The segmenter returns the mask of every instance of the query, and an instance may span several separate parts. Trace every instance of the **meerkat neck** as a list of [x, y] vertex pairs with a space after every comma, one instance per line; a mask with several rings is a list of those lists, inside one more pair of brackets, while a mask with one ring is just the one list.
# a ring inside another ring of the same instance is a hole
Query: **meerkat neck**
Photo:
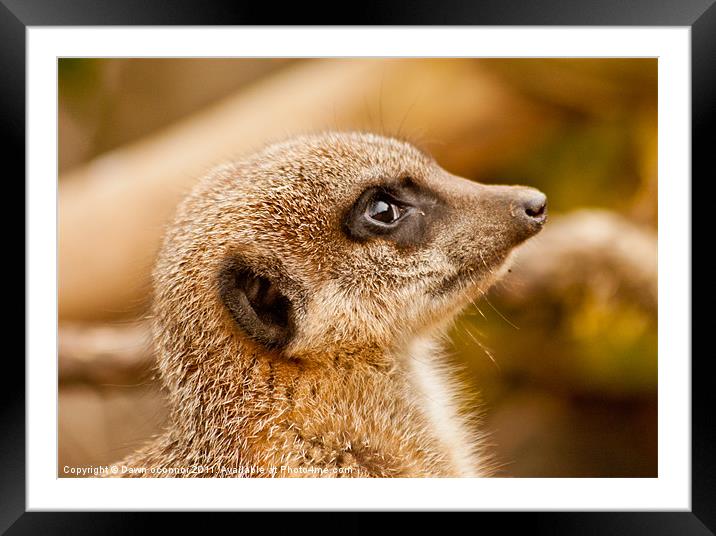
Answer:
[[[208, 467], [215, 477], [242, 467], [262, 467], [268, 476], [291, 476], [271, 473], [315, 467], [335, 471], [349, 471], [360, 476], [473, 476], [478, 474], [464, 427], [456, 408], [452, 386], [436, 361], [439, 356], [438, 346], [428, 339], [416, 339], [400, 359], [401, 365], [389, 368], [368, 365], [347, 355], [332, 360], [333, 366], [318, 366], [305, 360], [276, 360], [264, 355], [250, 358], [226, 367], [217, 378], [217, 371], [196, 376], [207, 380], [194, 386], [172, 404], [174, 408], [168, 432], [132, 461], [136, 464], [151, 465], [158, 460], [167, 465]], [[173, 452], [175, 460], [156, 453]]]
[[204, 476], [235, 476], [237, 468], [262, 468], [263, 476], [308, 476], [298, 471], [313, 468], [330, 471], [349, 471], [356, 476], [480, 476], [484, 473], [457, 408], [454, 389], [440, 361], [439, 348], [431, 339], [414, 339], [398, 359], [399, 365], [389, 368], [368, 365], [347, 355], [328, 366], [304, 360], [273, 359], [263, 355], [225, 362], [221, 370], [199, 371], [191, 387], [170, 397], [173, 410], [167, 432], [123, 463], [130, 466], [163, 468], [200, 466], [209, 471]]

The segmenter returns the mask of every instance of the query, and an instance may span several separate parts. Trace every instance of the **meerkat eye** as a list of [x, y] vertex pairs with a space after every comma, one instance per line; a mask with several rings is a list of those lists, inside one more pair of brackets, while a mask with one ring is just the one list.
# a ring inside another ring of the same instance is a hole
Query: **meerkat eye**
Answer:
[[389, 225], [394, 223], [401, 217], [404, 212], [404, 209], [395, 203], [386, 196], [378, 196], [369, 203], [366, 209], [366, 216], [376, 222]]
[[385, 185], [371, 186], [365, 189], [344, 214], [341, 226], [348, 238], [360, 242], [376, 239], [391, 241], [400, 247], [419, 246], [426, 238], [431, 222], [440, 215], [443, 205], [439, 198], [428, 189], [419, 187], [411, 180], [396, 181], [387, 181]]

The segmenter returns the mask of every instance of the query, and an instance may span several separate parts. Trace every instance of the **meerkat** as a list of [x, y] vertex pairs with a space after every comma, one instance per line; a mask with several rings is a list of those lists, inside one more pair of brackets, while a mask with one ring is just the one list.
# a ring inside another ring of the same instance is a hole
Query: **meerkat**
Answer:
[[117, 464], [120, 476], [345, 476], [368, 477], [488, 476], [490, 464], [469, 416], [462, 415], [457, 386], [442, 358], [439, 341], [458, 313], [497, 279], [512, 249], [541, 229], [546, 219], [546, 195], [529, 187], [485, 185], [452, 175], [440, 167], [431, 156], [407, 142], [367, 133], [327, 133], [297, 137], [268, 147], [248, 158], [221, 166], [204, 178], [181, 204], [166, 234], [154, 271], [153, 332], [159, 373], [168, 397], [170, 416], [166, 430], [138, 452]]

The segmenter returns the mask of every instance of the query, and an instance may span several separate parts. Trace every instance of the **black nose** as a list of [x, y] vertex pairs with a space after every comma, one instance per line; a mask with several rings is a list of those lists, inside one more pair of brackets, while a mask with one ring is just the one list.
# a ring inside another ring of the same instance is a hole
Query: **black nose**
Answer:
[[541, 192], [535, 190], [530, 192], [529, 195], [524, 198], [523, 205], [525, 214], [533, 221], [540, 224], [544, 223], [546, 221], [547, 211], [547, 200], [546, 195]]

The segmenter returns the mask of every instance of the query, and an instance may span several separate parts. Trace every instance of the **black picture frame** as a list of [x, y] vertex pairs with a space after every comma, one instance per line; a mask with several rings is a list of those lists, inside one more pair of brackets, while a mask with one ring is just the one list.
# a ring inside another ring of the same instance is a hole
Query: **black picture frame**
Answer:
[[[342, 20], [337, 11], [327, 12], [318, 5], [286, 4], [279, 9], [269, 4], [183, 0], [73, 0], [0, 0], [0, 106], [2, 110], [5, 167], [25, 176], [25, 79], [26, 28], [30, 26], [139, 25], [258, 25], [266, 24], [453, 25], [687, 26], [692, 30], [692, 175], [714, 175], [706, 161], [712, 151], [708, 134], [714, 130], [716, 71], [716, 0], [630, 0], [545, 0], [467, 2], [449, 1], [385, 2], [353, 6], [351, 20]], [[523, 526], [533, 533], [628, 534], [716, 534], [716, 465], [714, 454], [716, 431], [710, 416], [716, 404], [709, 367], [710, 354], [692, 355], [692, 510], [688, 512], [578, 512], [485, 513], [504, 533]], [[6, 353], [5, 376], [1, 392], [0, 475], [0, 534], [115, 534], [138, 529], [157, 514], [129, 513], [25, 512], [25, 382], [18, 380], [26, 375], [16, 354]], [[373, 530], [376, 526], [366, 515], [354, 513], [339, 520], [341, 533]], [[186, 530], [195, 522], [182, 515], [179, 521]], [[320, 525], [338, 526], [321, 514]]]

